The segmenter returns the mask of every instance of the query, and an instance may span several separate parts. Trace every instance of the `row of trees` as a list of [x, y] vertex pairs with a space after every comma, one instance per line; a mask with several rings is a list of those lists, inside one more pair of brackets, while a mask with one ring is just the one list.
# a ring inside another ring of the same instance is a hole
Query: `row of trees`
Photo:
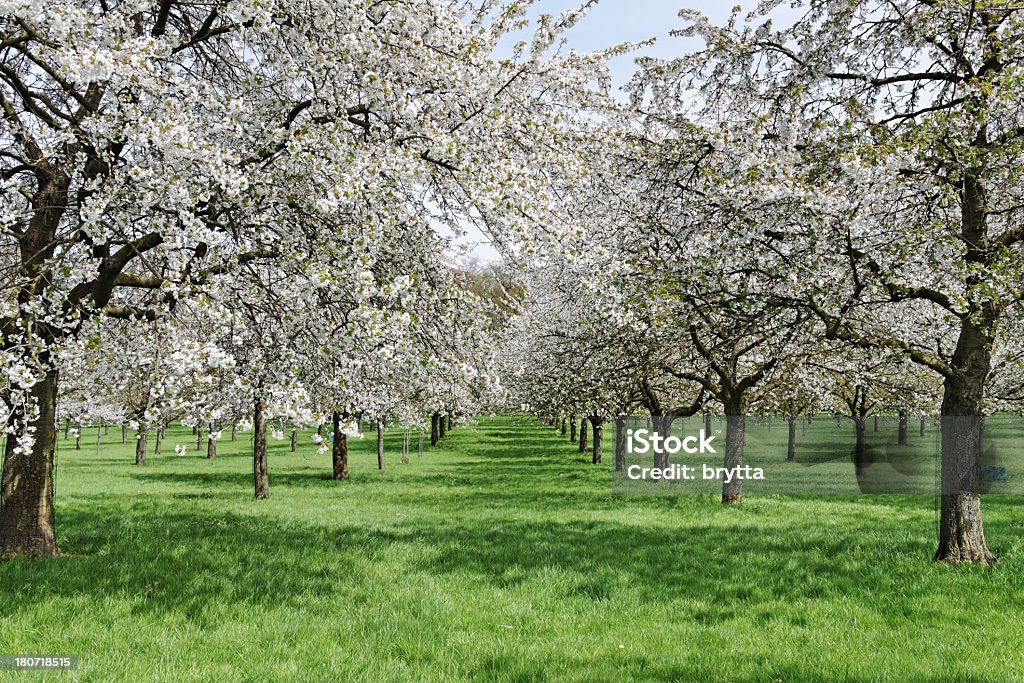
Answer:
[[[684, 11], [682, 35], [700, 39], [702, 49], [674, 60], [644, 60], [629, 87], [631, 102], [620, 120], [621, 137], [601, 157], [576, 199], [588, 230], [554, 257], [529, 262], [527, 312], [505, 343], [519, 398], [554, 415], [593, 415], [603, 420], [639, 406], [656, 415], [715, 409], [728, 415], [725, 465], [742, 462], [744, 417], [752, 410], [790, 415], [837, 406], [860, 422], [873, 411], [939, 412], [942, 422], [940, 537], [935, 559], [986, 564], [995, 560], [984, 539], [980, 502], [981, 415], [1019, 405], [1021, 382], [1022, 212], [1024, 9], [1009, 3], [967, 3], [956, 0], [834, 0], [812, 3], [799, 19], [778, 30], [771, 20], [778, 2], [763, 3], [758, 13], [715, 26], [698, 12]], [[723, 503], [739, 502], [743, 493], [735, 482], [723, 490]]]
[[495, 385], [484, 336], [493, 318], [451, 267], [436, 226], [444, 224], [457, 233], [472, 223], [504, 246], [538, 226], [562, 224], [565, 213], [547, 187], [546, 172], [578, 165], [568, 134], [601, 97], [593, 88], [605, 79], [602, 56], [566, 54], [549, 49], [582, 12], [544, 18], [507, 59], [493, 57], [502, 38], [523, 28], [529, 2], [315, 0], [298, 4], [273, 0], [112, 2], [108, 0], [32, 0], [5, 6], [0, 15], [0, 173], [4, 187], [0, 226], [3, 289], [0, 298], [0, 386], [7, 434], [0, 499], [0, 556], [55, 554], [53, 459], [58, 413], [80, 420], [95, 412], [136, 425], [143, 453], [148, 432], [177, 417], [217, 426], [242, 413], [256, 426], [254, 469], [256, 496], [266, 495], [265, 426], [270, 419], [332, 424], [336, 476], [346, 476], [343, 426], [352, 415], [412, 422], [430, 414], [469, 412]]

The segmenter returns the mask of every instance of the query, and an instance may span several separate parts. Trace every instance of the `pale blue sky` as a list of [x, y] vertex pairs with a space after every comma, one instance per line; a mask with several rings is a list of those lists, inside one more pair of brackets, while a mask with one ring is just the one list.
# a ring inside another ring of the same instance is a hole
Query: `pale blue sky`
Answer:
[[[656, 43], [632, 55], [615, 60], [612, 65], [613, 77], [617, 86], [627, 81], [635, 69], [633, 60], [640, 54], [666, 58], [672, 58], [701, 47], [698, 41], [669, 36], [670, 32], [686, 25], [677, 15], [681, 9], [695, 9], [704, 13], [716, 24], [723, 24], [728, 18], [734, 5], [740, 4], [745, 12], [756, 7], [756, 0], [601, 0], [568, 36], [570, 46], [581, 51], [592, 51], [623, 42], [637, 42], [656, 37]], [[581, 0], [539, 0], [529, 15], [533, 18], [542, 13], [557, 15], [579, 5]], [[787, 7], [779, 9], [781, 14], [793, 14]]]

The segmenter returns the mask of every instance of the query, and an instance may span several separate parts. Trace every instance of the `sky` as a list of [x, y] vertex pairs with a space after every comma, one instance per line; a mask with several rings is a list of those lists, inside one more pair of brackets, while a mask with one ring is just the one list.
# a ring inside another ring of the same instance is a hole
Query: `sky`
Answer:
[[[625, 42], [635, 43], [655, 38], [655, 43], [613, 60], [610, 66], [614, 85], [620, 87], [628, 81], [635, 70], [634, 60], [641, 55], [668, 59], [677, 57], [701, 47], [700, 41], [670, 36], [670, 32], [684, 27], [685, 23], [678, 16], [680, 9], [696, 9], [707, 15], [714, 24], [722, 24], [727, 20], [734, 6], [740, 3], [745, 13], [756, 6], [757, 0], [601, 0], [567, 35], [567, 47], [583, 52], [597, 50]], [[478, 232], [473, 230], [458, 242], [471, 249], [472, 255], [482, 261], [498, 261], [500, 257]], [[533, 21], [541, 14], [559, 15], [580, 5], [583, 0], [538, 0], [529, 15]], [[516, 40], [529, 38], [527, 34], [509, 40], [509, 47]], [[781, 14], [793, 13], [787, 8], [781, 8]]]

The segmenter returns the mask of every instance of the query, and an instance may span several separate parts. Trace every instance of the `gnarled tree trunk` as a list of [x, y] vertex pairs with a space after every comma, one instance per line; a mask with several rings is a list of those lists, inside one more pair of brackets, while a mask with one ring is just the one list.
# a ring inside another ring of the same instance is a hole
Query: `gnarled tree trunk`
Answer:
[[57, 371], [49, 370], [29, 391], [38, 407], [38, 414], [30, 422], [35, 438], [31, 450], [25, 454], [17, 452], [19, 430], [19, 422], [25, 418], [18, 410], [11, 417], [16, 432], [6, 439], [0, 495], [0, 557], [21, 556], [53, 556], [59, 554], [55, 533], [53, 466], [56, 440], [55, 416], [57, 389]]

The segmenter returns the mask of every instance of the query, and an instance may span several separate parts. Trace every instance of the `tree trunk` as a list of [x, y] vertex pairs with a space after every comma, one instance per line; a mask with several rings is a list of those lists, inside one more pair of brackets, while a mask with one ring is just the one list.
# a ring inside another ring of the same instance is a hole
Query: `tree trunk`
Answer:
[[578, 449], [580, 453], [585, 453], [587, 450], [587, 418], [582, 418], [580, 422], [579, 439]]
[[593, 436], [592, 441], [592, 463], [596, 465], [603, 463], [603, 425], [604, 419], [598, 416], [591, 416], [589, 419], [591, 423]]
[[924, 438], [925, 434], [925, 422], [926, 418], [922, 415], [920, 418], [919, 432], [919, 436]]
[[197, 426], [194, 432], [196, 436], [196, 447], [197, 453], [202, 447], [202, 431], [201, 427]]
[[233, 420], [232, 422], [230, 440], [233, 442], [235, 442], [237, 438], [237, 423]]
[[81, 450], [81, 433], [83, 428], [80, 422], [79, 424], [78, 422], [76, 430], [75, 449], [77, 451]]
[[[746, 406], [742, 398], [738, 397], [725, 404], [726, 414], [726, 450], [724, 460], [725, 467], [736, 472], [736, 468], [743, 467], [743, 462], [745, 439], [745, 416]], [[734, 475], [728, 483], [723, 477], [722, 503], [727, 505], [741, 503], [743, 499], [743, 481]]]
[[451, 413], [449, 413], [447, 420], [447, 428], [449, 432], [453, 429], [454, 425], [453, 417]]
[[570, 425], [570, 443], [577, 443], [577, 424], [575, 419], [575, 415], [571, 415], [569, 419]]
[[122, 441], [122, 445], [127, 444], [127, 425], [122, 423], [121, 427]]
[[145, 424], [141, 423], [140, 424], [137, 435], [136, 449], [135, 454], [135, 461], [137, 465], [144, 465], [146, 460], [147, 440], [148, 428]]
[[866, 420], [864, 416], [854, 416], [855, 428], [855, 446], [853, 455], [853, 459], [855, 467], [855, 473], [858, 478], [863, 476], [867, 467], [866, 454]]
[[333, 436], [332, 461], [333, 465], [333, 480], [343, 480], [349, 478], [348, 461], [347, 438], [345, 434], [341, 431], [341, 414], [336, 410], [332, 413]]
[[879, 430], [879, 419], [877, 415], [876, 414], [873, 418], [873, 430], [876, 434]]
[[447, 420], [446, 416], [440, 416], [439, 423], [439, 438], [443, 441], [446, 437], [447, 433]]
[[161, 455], [161, 449], [164, 433], [164, 428], [162, 425], [158, 427], [155, 442], [154, 455], [157, 456]]
[[439, 427], [440, 413], [434, 413], [431, 417], [431, 428], [430, 445], [434, 447], [438, 446], [439, 440]]
[[59, 555], [55, 532], [53, 467], [56, 438], [55, 416], [57, 389], [57, 371], [49, 370], [29, 391], [38, 409], [38, 415], [28, 425], [34, 432], [34, 442], [30, 453], [17, 453], [18, 436], [24, 432], [23, 414], [17, 408], [7, 424], [15, 430], [6, 437], [0, 496], [0, 557], [23, 556], [39, 557]]
[[377, 448], [378, 470], [384, 470], [384, 420], [377, 420]]
[[290, 443], [290, 452], [296, 452], [297, 448], [297, 429], [293, 427], [291, 432]]
[[796, 430], [797, 420], [797, 416], [787, 416], [788, 429], [787, 462], [795, 462]]
[[561, 420], [560, 429], [560, 435], [564, 437], [567, 432], [567, 420], [564, 416]]
[[712, 434], [712, 421], [711, 414], [706, 412], [704, 415], [704, 424], [705, 434], [710, 435]]
[[207, 459], [211, 459], [216, 457], [217, 453], [217, 449], [216, 442], [213, 431], [212, 429], [208, 429], [207, 438]]
[[906, 410], [900, 410], [898, 414], [898, 445], [907, 445], [907, 427], [908, 419]]
[[951, 365], [959, 371], [945, 379], [941, 415], [941, 482], [939, 538], [935, 559], [943, 562], [990, 564], [996, 559], [987, 546], [983, 529], [980, 493], [983, 444], [982, 400], [985, 382], [991, 366], [990, 339], [966, 317], [961, 325], [961, 332]]
[[625, 433], [626, 427], [626, 418], [621, 416], [616, 418], [615, 423], [615, 459], [614, 466], [616, 472], [621, 472], [626, 470], [626, 456], [625, 447], [626, 437]]
[[260, 500], [267, 499], [269, 495], [269, 483], [266, 434], [266, 425], [262, 400], [257, 398], [254, 405], [254, 416], [253, 425], [254, 429], [253, 444], [253, 461], [254, 493], [255, 499]]

